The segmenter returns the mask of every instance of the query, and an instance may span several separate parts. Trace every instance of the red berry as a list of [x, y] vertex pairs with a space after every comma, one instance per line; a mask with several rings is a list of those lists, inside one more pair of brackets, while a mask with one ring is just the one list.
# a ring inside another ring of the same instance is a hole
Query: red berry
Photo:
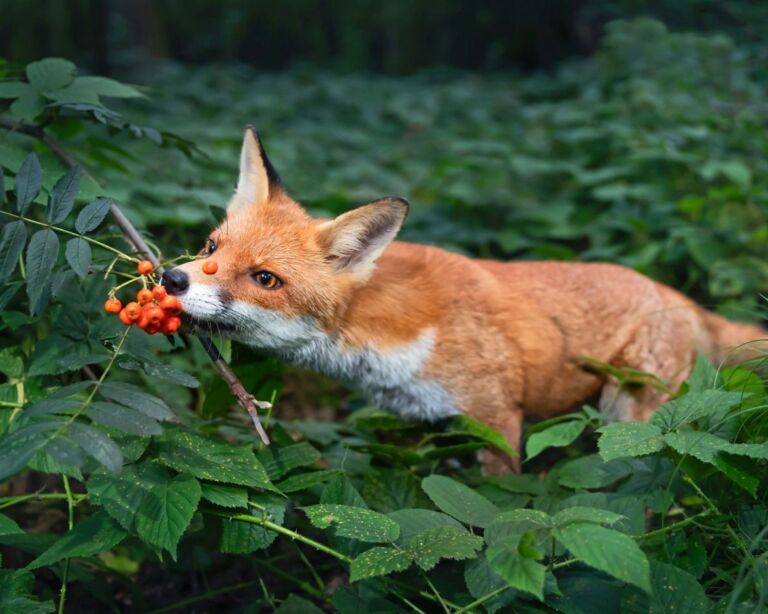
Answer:
[[216, 273], [218, 269], [218, 265], [215, 261], [207, 260], [203, 265], [202, 269], [205, 274], [212, 275]]
[[128, 326], [131, 326], [134, 322], [128, 315], [126, 309], [122, 309], [121, 311], [120, 309], [118, 316], [122, 323], [123, 323]]
[[168, 296], [160, 302], [160, 307], [168, 314], [175, 316], [179, 315], [182, 311], [182, 305], [180, 301], [177, 297], [173, 296]]
[[122, 307], [121, 301], [114, 297], [108, 299], [104, 304], [104, 308], [106, 312], [111, 313], [118, 313], [121, 311]]
[[152, 262], [148, 260], [143, 260], [138, 263], [137, 268], [138, 273], [142, 275], [148, 275], [154, 270], [154, 266]]
[[142, 312], [141, 306], [136, 302], [129, 302], [123, 310], [128, 318], [133, 322], [137, 321], [140, 317]]
[[137, 300], [140, 305], [145, 305], [151, 303], [153, 300], [152, 290], [151, 292], [149, 289], [144, 288], [137, 292]]
[[157, 286], [153, 287], [152, 292], [153, 298], [158, 301], [162, 301], [167, 295], [166, 289], [162, 286]]
[[172, 334], [176, 332], [180, 328], [181, 324], [181, 319], [175, 316], [171, 316], [164, 320], [162, 327], [162, 332], [166, 334]]
[[156, 324], [160, 324], [165, 317], [165, 312], [159, 307], [152, 305], [146, 305], [143, 310], [143, 314], [146, 314], [147, 319], [149, 323]]
[[160, 325], [158, 323], [154, 323], [150, 322], [144, 329], [147, 334], [153, 335], [157, 333], [160, 329]]

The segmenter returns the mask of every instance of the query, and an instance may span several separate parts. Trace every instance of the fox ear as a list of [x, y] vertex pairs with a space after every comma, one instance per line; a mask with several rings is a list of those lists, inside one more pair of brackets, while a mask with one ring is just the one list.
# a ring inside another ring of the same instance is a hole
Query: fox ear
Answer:
[[395, 237], [407, 214], [409, 207], [407, 201], [401, 198], [384, 198], [355, 209], [321, 225], [319, 231], [319, 241], [326, 251], [326, 255], [338, 272], [349, 272], [362, 279], [366, 279], [373, 271], [376, 260]]
[[281, 188], [281, 182], [274, 168], [267, 157], [256, 130], [252, 126], [248, 126], [245, 132], [241, 151], [239, 176], [235, 196], [230, 204], [229, 209], [262, 204], [277, 190]]

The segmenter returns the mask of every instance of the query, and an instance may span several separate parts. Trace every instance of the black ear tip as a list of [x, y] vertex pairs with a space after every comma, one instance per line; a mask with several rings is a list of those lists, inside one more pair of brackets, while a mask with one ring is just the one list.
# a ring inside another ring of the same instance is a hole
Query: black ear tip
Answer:
[[396, 203], [402, 208], [404, 213], [404, 218], [410, 210], [410, 204], [405, 198], [399, 197], [390, 197], [388, 200], [392, 203]]

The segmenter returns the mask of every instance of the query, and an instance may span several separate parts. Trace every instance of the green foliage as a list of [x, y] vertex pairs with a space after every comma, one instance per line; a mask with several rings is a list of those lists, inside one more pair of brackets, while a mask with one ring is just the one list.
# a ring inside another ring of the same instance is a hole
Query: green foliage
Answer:
[[[125, 208], [149, 241], [169, 255], [194, 249], [230, 191], [240, 124], [255, 117], [266, 130], [269, 151], [291, 190], [314, 210], [333, 212], [385, 193], [405, 193], [416, 203], [407, 236], [482, 256], [610, 259], [636, 267], [730, 310], [755, 307], [757, 290], [766, 288], [767, 190], [764, 131], [757, 129], [766, 86], [739, 51], [722, 38], [669, 33], [657, 22], [613, 23], [598, 54], [550, 76], [480, 77], [423, 75], [400, 80], [305, 73], [254, 76], [246, 71], [166, 66], [150, 105], [132, 105], [139, 90], [112, 80], [79, 75], [72, 63], [57, 58], [36, 62], [0, 81], [0, 118], [35, 130], [2, 130], [0, 201], [0, 479], [23, 485], [28, 495], [5, 489], [0, 497], [0, 542], [9, 553], [0, 570], [0, 610], [51, 612], [50, 596], [97, 600], [111, 607], [117, 594], [131, 594], [131, 606], [147, 610], [174, 605], [174, 596], [141, 591], [147, 577], [162, 576], [167, 587], [198, 574], [203, 586], [220, 570], [248, 581], [201, 592], [201, 600], [241, 590], [255, 606], [279, 611], [342, 610], [637, 612], [758, 610], [765, 607], [767, 407], [762, 371], [746, 365], [722, 369], [700, 357], [688, 382], [646, 423], [610, 423], [591, 407], [528, 427], [523, 475], [483, 477], [474, 454], [487, 445], [514, 452], [498, 432], [465, 416], [425, 426], [367, 407], [332, 422], [283, 419], [282, 409], [296, 404], [295, 390], [281, 398], [276, 363], [225, 344], [223, 352], [257, 398], [275, 398], [277, 408], [268, 418], [273, 445], [262, 446], [195, 343], [126, 332], [100, 310], [110, 288], [135, 282], [135, 254], [113, 225], [112, 204]], [[92, 175], [69, 170], [35, 135], [39, 129], [61, 141]], [[623, 385], [662, 384], [643, 373], [615, 372]], [[57, 514], [54, 526], [33, 524], [42, 508]], [[317, 406], [341, 406], [334, 394], [317, 393]], [[119, 114], [104, 101], [123, 98]], [[144, 121], [186, 135], [146, 128]], [[348, 572], [350, 586], [335, 587]]]

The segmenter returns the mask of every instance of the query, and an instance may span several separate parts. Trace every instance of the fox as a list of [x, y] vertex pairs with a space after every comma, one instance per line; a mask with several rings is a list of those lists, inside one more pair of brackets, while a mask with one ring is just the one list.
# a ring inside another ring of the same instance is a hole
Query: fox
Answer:
[[[239, 177], [224, 220], [208, 237], [199, 257], [217, 264], [215, 275], [204, 273], [199, 258], [165, 271], [161, 280], [167, 291], [182, 300], [184, 324], [193, 331], [218, 333], [298, 366], [313, 369], [361, 391], [373, 404], [409, 419], [432, 422], [463, 414], [496, 429], [516, 452], [520, 450], [524, 420], [539, 420], [561, 415], [596, 397], [600, 410], [615, 420], [646, 420], [689, 375], [698, 353], [720, 362], [734, 349], [766, 336], [759, 326], [731, 321], [707, 311], [681, 293], [627, 267], [615, 264], [550, 261], [504, 262], [471, 258], [436, 247], [395, 240], [410, 207], [401, 197], [385, 197], [350, 210], [333, 219], [312, 217], [290, 196], [269, 159], [254, 127], [246, 129], [240, 154]], [[652, 374], [666, 386], [622, 387], [617, 380], [585, 365], [585, 359]], [[481, 467], [486, 476], [521, 471], [520, 459], [491, 446], [481, 451]]]

